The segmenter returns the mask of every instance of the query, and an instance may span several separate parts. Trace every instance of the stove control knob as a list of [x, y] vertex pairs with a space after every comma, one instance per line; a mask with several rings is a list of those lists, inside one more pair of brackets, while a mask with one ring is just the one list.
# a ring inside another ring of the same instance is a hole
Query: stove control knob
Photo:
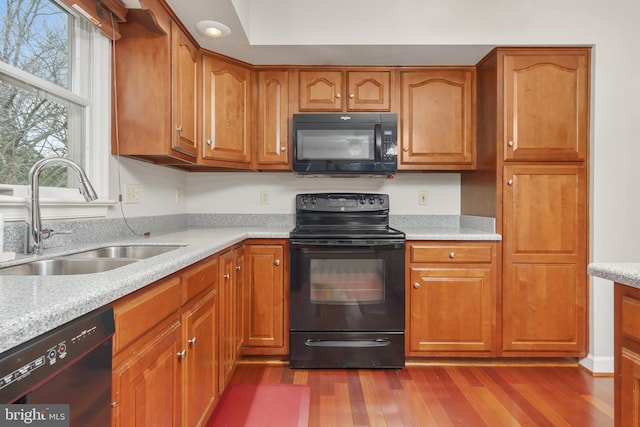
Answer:
[[379, 202], [382, 206], [384, 203], [384, 198], [380, 197], [382, 198], [379, 198]]
[[375, 203], [375, 199], [373, 197], [369, 199], [369, 204], [373, 204], [372, 205]]
[[316, 197], [312, 197], [311, 202], [311, 203], [315, 205], [317, 202], [317, 201]]
[[365, 204], [366, 202], [366, 201], [364, 197], [360, 199], [360, 204]]
[[304, 205], [308, 203], [308, 199], [305, 197], [304, 197], [301, 199], [301, 203]]

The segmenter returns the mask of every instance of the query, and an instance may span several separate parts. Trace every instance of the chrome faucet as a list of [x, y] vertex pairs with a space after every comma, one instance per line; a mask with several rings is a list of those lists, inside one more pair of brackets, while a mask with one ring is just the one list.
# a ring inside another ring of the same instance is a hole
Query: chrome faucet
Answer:
[[[40, 209], [39, 192], [39, 178], [42, 170], [49, 166], [54, 165], [66, 166], [75, 172], [79, 178], [81, 186], [80, 191], [87, 202], [96, 200], [98, 197], [85, 172], [78, 164], [66, 158], [52, 157], [54, 158], [45, 158], [38, 161], [32, 166], [29, 172], [28, 177], [30, 189], [30, 215], [31, 217], [29, 226], [32, 243], [31, 248], [31, 252], [37, 255], [42, 254], [43, 248], [43, 240], [61, 232], [55, 232], [49, 229], [43, 229]], [[25, 247], [29, 248], [28, 241]]]

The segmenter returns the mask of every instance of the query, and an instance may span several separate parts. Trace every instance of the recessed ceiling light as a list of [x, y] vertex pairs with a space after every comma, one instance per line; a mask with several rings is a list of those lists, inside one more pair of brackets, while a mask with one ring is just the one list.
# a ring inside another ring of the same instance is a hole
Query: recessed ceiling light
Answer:
[[231, 34], [230, 28], [223, 24], [216, 21], [205, 20], [203, 21], [199, 21], [196, 25], [196, 29], [202, 34], [209, 37], [216, 38], [220, 38], [225, 37]]

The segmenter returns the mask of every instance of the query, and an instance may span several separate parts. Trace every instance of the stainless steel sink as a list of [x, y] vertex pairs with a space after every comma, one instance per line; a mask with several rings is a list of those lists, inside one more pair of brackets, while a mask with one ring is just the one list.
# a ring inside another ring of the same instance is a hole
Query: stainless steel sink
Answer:
[[65, 258], [109, 258], [116, 259], [121, 258], [144, 259], [159, 255], [179, 248], [184, 247], [179, 245], [112, 245], [76, 253], [65, 256]]
[[62, 258], [54, 258], [56, 259], [39, 260], [0, 269], [0, 275], [19, 275], [23, 276], [30, 275], [38, 276], [53, 275], [65, 275], [88, 274], [97, 273], [107, 271], [127, 265], [137, 261], [134, 259], [116, 259], [102, 258], [84, 259]]

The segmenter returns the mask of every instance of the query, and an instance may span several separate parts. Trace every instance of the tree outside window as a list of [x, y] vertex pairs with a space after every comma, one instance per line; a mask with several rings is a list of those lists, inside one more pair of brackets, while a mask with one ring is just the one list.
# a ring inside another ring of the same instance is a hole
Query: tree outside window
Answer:
[[[77, 160], [80, 150], [70, 146], [69, 139], [78, 117], [82, 117], [82, 107], [51, 93], [44, 86], [36, 83], [41, 80], [70, 91], [72, 70], [70, 56], [72, 45], [73, 17], [52, 0], [0, 0], [0, 61], [38, 79], [20, 79], [20, 72], [13, 75], [0, 72], [0, 184], [26, 184], [29, 169], [39, 159], [47, 157], [69, 157]], [[41, 177], [41, 183], [46, 186], [63, 187], [67, 185], [67, 168], [47, 168]]]

